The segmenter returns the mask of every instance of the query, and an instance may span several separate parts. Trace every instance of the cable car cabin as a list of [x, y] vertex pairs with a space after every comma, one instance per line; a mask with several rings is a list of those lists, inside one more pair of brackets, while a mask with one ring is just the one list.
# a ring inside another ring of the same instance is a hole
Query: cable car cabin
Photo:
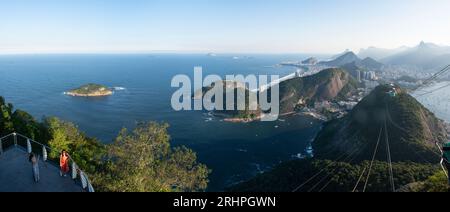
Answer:
[[446, 143], [443, 148], [444, 153], [443, 157], [444, 157], [445, 160], [446, 158], [446, 165], [449, 170], [450, 166], [450, 162], [449, 164], [450, 158], [450, 142], [448, 143]]
[[397, 91], [396, 93], [395, 89], [392, 90], [386, 93], [391, 97], [396, 97], [397, 95]]
[[450, 152], [450, 142], [445, 144], [444, 143], [443, 150], [445, 152]]

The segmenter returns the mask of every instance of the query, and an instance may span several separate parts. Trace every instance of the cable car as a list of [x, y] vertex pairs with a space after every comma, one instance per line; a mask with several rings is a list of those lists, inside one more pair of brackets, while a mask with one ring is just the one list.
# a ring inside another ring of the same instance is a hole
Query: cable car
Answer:
[[[444, 155], [443, 156], [445, 165], [447, 168], [447, 170], [450, 170], [450, 142], [447, 143], [443, 145], [445, 146], [441, 149], [444, 151]], [[449, 177], [449, 185], [450, 183], [450, 175]]]
[[445, 144], [444, 144], [443, 148], [444, 156], [443, 154], [444, 163], [447, 169], [448, 184], [449, 184], [448, 190], [450, 193], [450, 173], [449, 175], [450, 169], [450, 142], [449, 142]]
[[450, 142], [445, 144], [444, 145], [443, 147], [444, 155], [443, 157], [446, 159], [446, 164], [449, 169], [450, 165], [449, 163], [450, 159]]
[[397, 95], [396, 91], [394, 90], [392, 90], [386, 93], [391, 97], [396, 97]]

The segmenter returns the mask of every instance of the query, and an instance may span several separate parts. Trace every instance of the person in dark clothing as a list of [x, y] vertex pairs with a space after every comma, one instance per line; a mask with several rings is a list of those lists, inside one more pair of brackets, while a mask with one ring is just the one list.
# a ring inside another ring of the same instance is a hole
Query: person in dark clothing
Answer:
[[33, 177], [35, 182], [38, 183], [40, 181], [39, 170], [39, 160], [34, 153], [31, 153], [29, 156], [29, 161], [31, 162], [32, 166], [32, 171]]

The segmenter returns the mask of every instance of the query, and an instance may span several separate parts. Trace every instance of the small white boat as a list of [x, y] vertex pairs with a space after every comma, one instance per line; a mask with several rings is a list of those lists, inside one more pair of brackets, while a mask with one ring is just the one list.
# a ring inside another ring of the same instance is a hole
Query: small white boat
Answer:
[[312, 146], [310, 146], [305, 150], [308, 155], [312, 155], [313, 154], [313, 150]]
[[295, 155], [292, 155], [292, 158], [299, 159], [305, 159], [306, 157], [306, 156], [300, 153], [299, 153]]
[[117, 91], [122, 91], [127, 89], [124, 87], [113, 87], [113, 89]]

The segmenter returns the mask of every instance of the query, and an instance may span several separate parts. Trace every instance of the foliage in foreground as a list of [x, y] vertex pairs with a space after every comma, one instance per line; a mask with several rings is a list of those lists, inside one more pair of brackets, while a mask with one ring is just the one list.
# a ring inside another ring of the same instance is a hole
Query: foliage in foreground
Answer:
[[96, 175], [100, 186], [107, 191], [131, 191], [135, 192], [152, 191], [164, 192], [167, 191], [192, 191], [205, 190], [207, 186], [208, 182], [207, 178], [209, 171], [205, 165], [198, 164], [196, 154], [191, 150], [184, 147], [171, 148], [167, 131], [168, 125], [166, 124], [161, 125], [156, 123], [140, 123], [134, 131], [129, 132], [125, 129], [121, 131], [115, 142], [111, 145], [107, 146], [107, 163], [104, 170]]
[[87, 173], [97, 191], [103, 191], [126, 192], [131, 191], [136, 192], [203, 191], [207, 188], [209, 169], [204, 165], [198, 163], [195, 152], [185, 147], [171, 147], [170, 138], [167, 132], [168, 125], [155, 123], [140, 123], [133, 132], [123, 129], [112, 144], [105, 145], [93, 138], [87, 136], [79, 130], [77, 126], [72, 123], [53, 117], [47, 118], [42, 122], [38, 122], [28, 113], [19, 110], [13, 111], [13, 104], [6, 104], [4, 99], [0, 96], [0, 135], [4, 136], [15, 131], [49, 146], [53, 151], [49, 152], [49, 158], [58, 162], [59, 152], [64, 149], [68, 151], [79, 167]]
[[[298, 188], [297, 192], [306, 192], [310, 191], [317, 192], [321, 191], [326, 192], [352, 192], [364, 169], [368, 167], [370, 162], [366, 161], [357, 164], [353, 164], [342, 162], [335, 162], [328, 160], [322, 160], [310, 159], [308, 160], [299, 160], [281, 164], [273, 170], [258, 176], [245, 183], [242, 183], [228, 189], [230, 191], [237, 191], [252, 192], [256, 191], [273, 192], [280, 192], [293, 191]], [[439, 170], [439, 167], [428, 164], [424, 164], [409, 162], [393, 163], [394, 180], [397, 190], [413, 182], [420, 182], [425, 180]], [[391, 190], [389, 180], [389, 164], [381, 161], [375, 161], [373, 165], [370, 177], [367, 181], [367, 186], [366, 191], [371, 192], [382, 192]], [[356, 189], [357, 192], [361, 192], [367, 179], [363, 177], [359, 185]]]
[[443, 171], [439, 171], [424, 181], [410, 184], [401, 189], [402, 192], [448, 192], [450, 191], [450, 187], [448, 185], [448, 179], [446, 175], [445, 175]]

